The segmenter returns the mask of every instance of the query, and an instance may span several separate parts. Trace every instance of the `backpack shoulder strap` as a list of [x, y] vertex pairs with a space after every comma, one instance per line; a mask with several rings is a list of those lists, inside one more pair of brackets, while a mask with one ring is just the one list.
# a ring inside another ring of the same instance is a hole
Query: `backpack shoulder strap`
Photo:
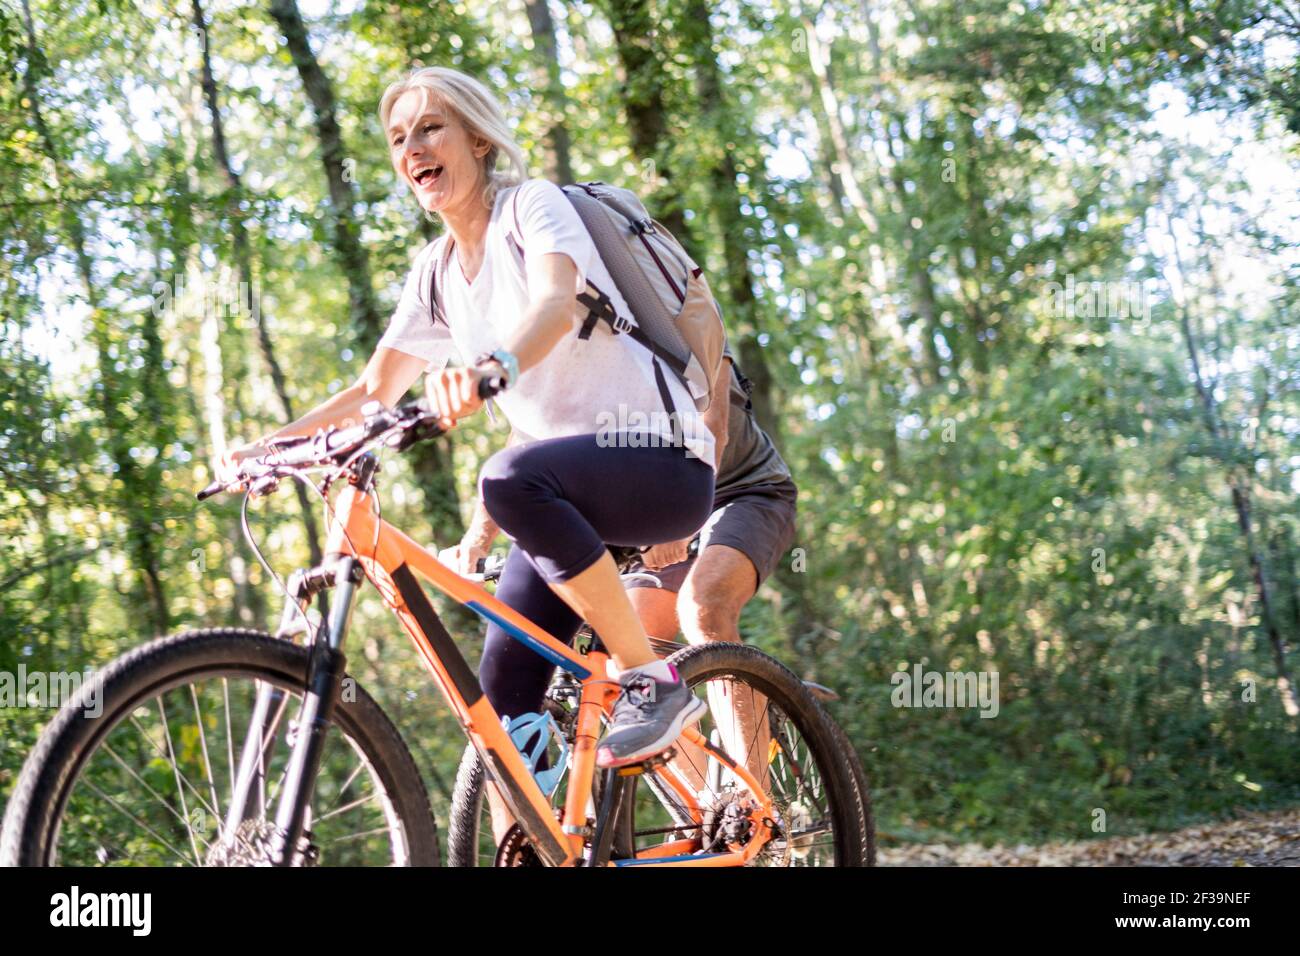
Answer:
[[519, 226], [518, 209], [518, 200], [519, 190], [524, 184], [520, 183], [512, 187], [513, 191], [511, 196], [509, 220], [506, 224], [506, 241], [512, 248], [522, 264], [525, 258], [522, 234]]
[[448, 324], [438, 290], [445, 277], [446, 264], [449, 258], [453, 242], [449, 233], [435, 241], [430, 272], [429, 301], [432, 322], [436, 325], [441, 321], [444, 325]]

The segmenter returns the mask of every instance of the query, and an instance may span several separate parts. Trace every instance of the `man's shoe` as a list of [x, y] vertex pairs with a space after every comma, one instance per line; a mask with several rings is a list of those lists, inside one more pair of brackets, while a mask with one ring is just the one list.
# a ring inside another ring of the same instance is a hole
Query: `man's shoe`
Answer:
[[606, 769], [640, 763], [668, 748], [680, 734], [684, 727], [700, 719], [708, 709], [706, 704], [692, 693], [673, 666], [669, 665], [674, 681], [662, 681], [634, 670], [624, 673], [620, 678], [622, 690], [613, 710], [611, 725], [597, 752], [597, 766]]

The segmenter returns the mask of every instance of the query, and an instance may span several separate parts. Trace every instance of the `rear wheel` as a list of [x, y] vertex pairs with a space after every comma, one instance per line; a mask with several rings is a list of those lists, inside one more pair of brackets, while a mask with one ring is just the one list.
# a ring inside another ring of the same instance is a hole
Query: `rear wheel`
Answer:
[[[258, 865], [268, 863], [278, 789], [284, 778], [309, 668], [309, 649], [248, 629], [213, 629], [187, 632], [147, 644], [112, 663], [53, 719], [24, 765], [0, 830], [0, 865]], [[423, 783], [403, 740], [372, 698], [349, 678], [336, 704], [296, 860], [301, 865], [439, 865], [435, 824]], [[266, 704], [261, 751], [240, 823], [227, 827], [241, 756], [260, 697]]]
[[[688, 647], [670, 657], [688, 684], [711, 708], [696, 728], [759, 778], [779, 815], [778, 833], [753, 860], [753, 865], [798, 866], [865, 866], [874, 865], [874, 833], [865, 776], [845, 735], [803, 683], [783, 665], [754, 648], [728, 642]], [[678, 779], [688, 781], [700, 804], [710, 810], [701, 820], [672, 788], [666, 771], [631, 777], [614, 841], [615, 858], [667, 852], [671, 843], [687, 855], [743, 844], [751, 837], [742, 820], [746, 792], [716, 758], [679, 740], [672, 763]], [[453, 797], [447, 856], [452, 866], [492, 866], [497, 852], [484, 793], [481, 764], [472, 747], [464, 754]]]

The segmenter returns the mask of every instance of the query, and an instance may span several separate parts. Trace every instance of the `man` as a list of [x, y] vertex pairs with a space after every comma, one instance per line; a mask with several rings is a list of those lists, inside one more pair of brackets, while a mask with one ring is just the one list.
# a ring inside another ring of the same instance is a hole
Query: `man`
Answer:
[[[723, 372], [729, 375], [726, 428], [708, 422], [718, 440], [718, 465], [713, 512], [699, 533], [697, 556], [686, 556], [690, 539], [653, 546], [632, 570], [647, 572], [658, 579], [660, 587], [638, 577], [625, 583], [632, 603], [649, 637], [671, 641], [679, 631], [692, 644], [720, 641], [740, 642], [739, 620], [742, 609], [790, 548], [795, 532], [797, 490], [784, 461], [755, 418], [749, 394], [752, 387], [736, 365], [729, 349], [724, 349]], [[741, 689], [714, 680], [707, 689], [714, 724], [726, 753], [745, 765], [766, 790], [769, 741], [765, 716], [766, 699], [751, 688]], [[706, 799], [709, 794], [703, 771], [708, 762], [704, 755], [683, 744], [674, 764]]]
[[749, 396], [750, 386], [727, 347], [724, 351], [724, 374], [729, 373], [726, 428], [715, 428], [720, 462], [715, 487], [714, 510], [701, 531], [697, 557], [686, 556], [690, 539], [651, 547], [635, 570], [651, 572], [661, 582], [659, 587], [641, 579], [628, 582], [631, 600], [649, 636], [670, 641], [680, 630], [689, 642], [740, 641], [739, 620], [741, 609], [774, 570], [794, 539], [797, 491], [787, 467], [770, 438], [757, 423]]

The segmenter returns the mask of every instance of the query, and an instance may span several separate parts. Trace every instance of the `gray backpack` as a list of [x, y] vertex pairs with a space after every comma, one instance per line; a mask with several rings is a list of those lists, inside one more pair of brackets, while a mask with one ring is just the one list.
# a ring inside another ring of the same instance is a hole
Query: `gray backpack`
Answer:
[[[634, 193], [595, 181], [560, 187], [578, 213], [619, 292], [633, 313], [634, 324], [616, 314], [609, 296], [589, 281], [577, 299], [589, 312], [578, 333], [579, 339], [588, 340], [598, 322], [604, 321], [614, 334], [626, 334], [655, 355], [656, 378], [660, 378], [659, 361], [668, 367], [686, 387], [699, 412], [711, 405], [713, 381], [722, 360], [725, 337], [721, 316], [706, 279], [677, 239], [651, 216]], [[437, 290], [451, 245], [449, 236], [431, 269], [430, 300], [436, 322], [442, 315]], [[512, 202], [509, 240], [522, 260], [526, 256]], [[668, 411], [675, 411], [665, 383], [659, 380], [659, 389]]]

